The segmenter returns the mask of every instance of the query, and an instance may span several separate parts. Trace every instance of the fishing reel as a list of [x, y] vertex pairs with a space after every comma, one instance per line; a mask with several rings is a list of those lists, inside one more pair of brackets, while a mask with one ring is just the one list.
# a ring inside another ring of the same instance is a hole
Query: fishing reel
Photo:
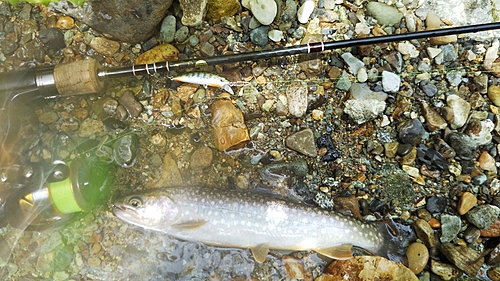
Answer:
[[110, 166], [94, 157], [83, 158], [79, 157], [67, 163], [59, 160], [43, 165], [36, 165], [26, 166], [16, 165], [1, 169], [0, 198], [0, 221], [6, 222], [11, 226], [19, 229], [38, 230], [50, 227], [57, 227], [76, 217], [83, 212], [91, 210], [108, 199], [109, 191], [112, 180]]

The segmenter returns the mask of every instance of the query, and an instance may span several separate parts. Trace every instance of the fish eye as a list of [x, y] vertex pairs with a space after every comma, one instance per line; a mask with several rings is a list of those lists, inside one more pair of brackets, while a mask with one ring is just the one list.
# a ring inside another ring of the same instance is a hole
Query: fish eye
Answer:
[[130, 198], [128, 202], [129, 205], [135, 208], [137, 208], [141, 207], [143, 203], [141, 198], [137, 196], [134, 196]]

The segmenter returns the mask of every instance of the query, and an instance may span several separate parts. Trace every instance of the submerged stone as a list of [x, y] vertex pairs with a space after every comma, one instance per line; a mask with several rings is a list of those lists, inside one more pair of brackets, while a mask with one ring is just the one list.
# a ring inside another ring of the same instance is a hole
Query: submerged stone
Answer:
[[285, 141], [287, 147], [300, 153], [312, 157], [317, 157], [317, 151], [314, 139], [313, 131], [309, 128], [298, 132], [288, 137]]

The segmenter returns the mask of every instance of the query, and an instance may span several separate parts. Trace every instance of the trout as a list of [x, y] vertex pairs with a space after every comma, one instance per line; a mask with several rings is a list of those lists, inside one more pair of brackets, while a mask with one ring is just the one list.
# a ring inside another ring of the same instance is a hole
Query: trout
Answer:
[[249, 248], [257, 262], [261, 263], [265, 260], [270, 250], [313, 251], [334, 259], [352, 259], [352, 246], [362, 248], [374, 254], [387, 257], [389, 250], [397, 247], [385, 225], [381, 223], [366, 223], [340, 214], [336, 212], [287, 200], [273, 198], [251, 191], [196, 187], [170, 187], [141, 191], [118, 198], [112, 204], [114, 214], [124, 221], [148, 229], [165, 233], [170, 236], [182, 240], [202, 243], [220, 247]]

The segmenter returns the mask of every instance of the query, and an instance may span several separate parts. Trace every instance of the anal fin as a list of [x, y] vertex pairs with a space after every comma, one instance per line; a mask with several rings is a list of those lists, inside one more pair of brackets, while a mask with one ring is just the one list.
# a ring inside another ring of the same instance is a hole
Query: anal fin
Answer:
[[251, 250], [251, 251], [255, 260], [259, 263], [261, 263], [265, 261], [269, 252], [269, 245], [265, 244], [260, 244], [256, 246], [249, 249]]
[[315, 249], [316, 252], [325, 256], [335, 259], [340, 260], [344, 260], [353, 258], [352, 249], [352, 245], [350, 244], [347, 244], [343, 245], [339, 245], [326, 248], [322, 249]]

